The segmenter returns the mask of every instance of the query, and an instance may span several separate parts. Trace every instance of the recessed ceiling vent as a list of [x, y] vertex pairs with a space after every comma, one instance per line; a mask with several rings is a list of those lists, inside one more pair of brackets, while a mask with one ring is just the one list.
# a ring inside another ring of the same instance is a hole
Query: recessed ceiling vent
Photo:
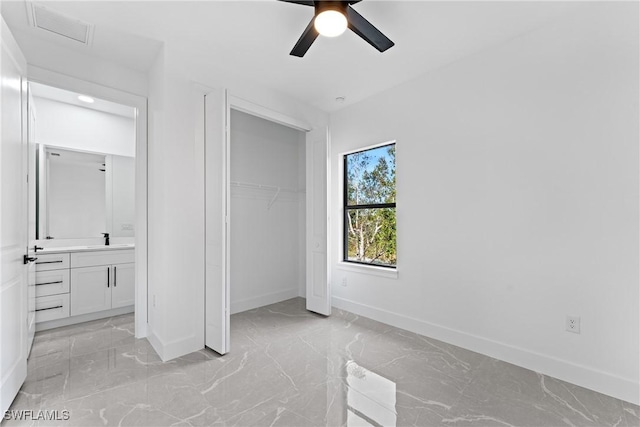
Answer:
[[27, 6], [30, 24], [34, 27], [53, 33], [86, 45], [90, 45], [93, 33], [93, 25], [68, 16], [38, 4], [29, 2]]

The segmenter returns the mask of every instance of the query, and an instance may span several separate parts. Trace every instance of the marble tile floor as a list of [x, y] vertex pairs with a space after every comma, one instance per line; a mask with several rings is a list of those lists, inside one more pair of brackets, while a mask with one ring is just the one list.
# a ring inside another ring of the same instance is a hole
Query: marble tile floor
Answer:
[[37, 333], [29, 362], [28, 377], [10, 410], [50, 411], [40, 414], [69, 415], [69, 420], [4, 421], [2, 425], [127, 426], [529, 426], [640, 426], [640, 407], [488, 357], [339, 310], [327, 318], [305, 311], [303, 299], [297, 298], [231, 316], [231, 352], [223, 357], [206, 349], [163, 363], [146, 340], [135, 339], [133, 333], [133, 315], [128, 315]]

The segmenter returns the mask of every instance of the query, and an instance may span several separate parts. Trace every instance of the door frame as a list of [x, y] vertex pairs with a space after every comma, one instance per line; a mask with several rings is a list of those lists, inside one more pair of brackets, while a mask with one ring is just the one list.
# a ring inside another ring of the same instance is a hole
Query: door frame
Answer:
[[[223, 161], [221, 166], [222, 170], [222, 205], [223, 209], [222, 222], [223, 237], [222, 260], [224, 294], [226, 298], [224, 312], [227, 318], [225, 335], [229, 333], [228, 321], [230, 314], [230, 288], [231, 278], [230, 274], [231, 242], [230, 196], [231, 192], [230, 169], [230, 152], [231, 148], [230, 127], [230, 113], [232, 109], [242, 112], [307, 133], [313, 128], [305, 121], [274, 110], [237, 96], [223, 90], [226, 102], [223, 107], [224, 115], [224, 134], [222, 144]], [[226, 344], [222, 347], [225, 353], [230, 350], [230, 335], [225, 337]], [[205, 327], [208, 308], [205, 301]], [[208, 281], [205, 273], [205, 294]], [[205, 130], [205, 146], [209, 145], [207, 139]], [[206, 344], [206, 326], [205, 328], [205, 346]], [[205, 159], [205, 171], [206, 169], [206, 157]], [[206, 204], [206, 192], [205, 194], [205, 206]], [[207, 93], [215, 93], [211, 91]]]
[[135, 336], [139, 338], [146, 337], [148, 332], [148, 188], [148, 177], [147, 98], [142, 96], [133, 94], [41, 68], [32, 66], [28, 70], [28, 80], [34, 82], [75, 92], [81, 93], [136, 108], [137, 114], [135, 119], [136, 135], [136, 162], [136, 176], [135, 190], [136, 194], [135, 211], [135, 275], [136, 279], [135, 300]]

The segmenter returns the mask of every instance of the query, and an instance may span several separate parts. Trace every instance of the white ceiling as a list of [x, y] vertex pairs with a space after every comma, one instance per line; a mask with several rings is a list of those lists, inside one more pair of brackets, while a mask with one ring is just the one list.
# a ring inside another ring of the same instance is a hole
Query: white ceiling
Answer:
[[[28, 26], [26, 2], [20, 1], [2, 1], [2, 14], [19, 42], [24, 38], [44, 39], [142, 71], [148, 70], [162, 42], [179, 55], [187, 70], [189, 66], [208, 67], [217, 70], [218, 75], [245, 79], [283, 93], [327, 111], [333, 111], [465, 57], [510, 40], [570, 15], [587, 4], [580, 2], [522, 1], [468, 1], [385, 1], [367, 0], [354, 5], [355, 9], [397, 44], [384, 53], [380, 53], [350, 31], [335, 39], [319, 37], [304, 58], [291, 57], [289, 52], [313, 15], [313, 8], [274, 0], [250, 1], [74, 1], [68, 2], [46, 1], [47, 7], [95, 25], [93, 46], [86, 47]], [[346, 96], [346, 102], [337, 103], [335, 97]]]
[[[34, 82], [30, 82], [30, 89], [34, 97], [48, 99], [90, 109], [117, 115], [132, 119], [135, 119], [135, 109], [132, 107], [97, 98], [93, 98], [95, 103], [87, 103], [79, 100], [78, 96], [83, 95], [78, 93], [53, 87]], [[37, 106], [37, 98], [35, 102]]]

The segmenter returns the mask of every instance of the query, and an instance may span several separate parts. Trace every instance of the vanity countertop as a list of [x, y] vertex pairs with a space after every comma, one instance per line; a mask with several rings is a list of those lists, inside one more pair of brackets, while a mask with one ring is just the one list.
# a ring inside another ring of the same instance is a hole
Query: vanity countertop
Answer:
[[37, 254], [51, 254], [56, 253], [77, 252], [100, 251], [121, 250], [132, 249], [136, 248], [134, 244], [112, 244], [107, 246], [103, 245], [73, 246], [65, 247], [56, 247], [41, 249], [37, 251]]

